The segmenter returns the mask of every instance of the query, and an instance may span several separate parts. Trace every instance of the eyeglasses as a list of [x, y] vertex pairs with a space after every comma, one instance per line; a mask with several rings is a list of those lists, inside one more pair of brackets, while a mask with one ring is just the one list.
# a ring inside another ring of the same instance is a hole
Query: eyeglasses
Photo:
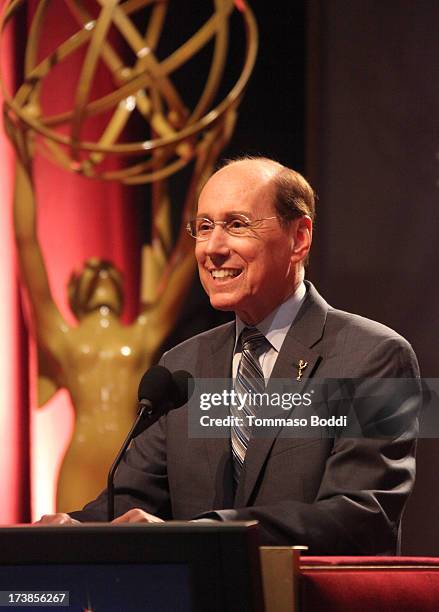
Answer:
[[216, 225], [220, 225], [230, 235], [240, 237], [251, 234], [251, 231], [259, 226], [262, 221], [278, 218], [276, 216], [272, 216], [253, 220], [249, 220], [245, 215], [236, 214], [228, 219], [221, 221], [213, 221], [207, 218], [199, 217], [192, 220], [187, 224], [186, 228], [189, 234], [197, 240], [208, 240]]

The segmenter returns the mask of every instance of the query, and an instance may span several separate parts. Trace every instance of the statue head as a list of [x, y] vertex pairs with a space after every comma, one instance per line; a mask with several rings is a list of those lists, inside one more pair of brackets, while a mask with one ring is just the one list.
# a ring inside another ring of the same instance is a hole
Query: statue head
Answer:
[[83, 268], [79, 273], [73, 272], [70, 277], [68, 284], [68, 296], [70, 308], [77, 318], [80, 319], [87, 314], [104, 306], [108, 307], [116, 316], [120, 316], [123, 308], [123, 291], [122, 274], [108, 261], [95, 257], [87, 260], [84, 264]]

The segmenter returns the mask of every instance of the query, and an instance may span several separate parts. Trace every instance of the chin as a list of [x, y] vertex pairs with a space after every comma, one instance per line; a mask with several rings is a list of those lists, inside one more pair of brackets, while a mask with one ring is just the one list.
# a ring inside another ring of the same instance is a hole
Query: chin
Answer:
[[217, 310], [226, 311], [235, 311], [239, 310], [240, 304], [236, 299], [231, 299], [231, 297], [220, 293], [209, 296], [211, 306]]
[[219, 310], [223, 310], [227, 311], [234, 310], [234, 304], [229, 300], [223, 298], [225, 297], [219, 296], [211, 296], [210, 299], [210, 303], [213, 308]]

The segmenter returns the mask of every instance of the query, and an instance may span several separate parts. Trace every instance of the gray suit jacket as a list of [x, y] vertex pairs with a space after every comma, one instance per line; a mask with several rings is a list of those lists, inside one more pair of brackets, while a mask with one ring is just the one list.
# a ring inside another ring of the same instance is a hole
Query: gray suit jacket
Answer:
[[[261, 543], [275, 545], [308, 545], [310, 554], [393, 554], [397, 552], [400, 520], [404, 505], [412, 488], [415, 474], [414, 443], [412, 435], [345, 438], [282, 438], [280, 428], [269, 436], [252, 439], [247, 450], [244, 469], [235, 495], [232, 484], [232, 461], [229, 440], [188, 438], [187, 406], [168, 414], [136, 439], [119, 469], [116, 478], [116, 516], [136, 506], [165, 519], [185, 520], [215, 512], [224, 520], [260, 520]], [[296, 377], [299, 358], [309, 362], [303, 374], [303, 383], [309, 377], [354, 379], [373, 378], [415, 378], [419, 376], [416, 358], [409, 344], [391, 329], [370, 320], [331, 308], [322, 298], [311, 284], [307, 283], [307, 296], [285, 340], [274, 367], [272, 378]], [[230, 378], [235, 332], [234, 323], [229, 323], [194, 337], [172, 349], [162, 357], [161, 363], [172, 371], [184, 369], [201, 378]], [[80, 511], [71, 515], [81, 520], [106, 520], [106, 497], [104, 493]], [[398, 414], [399, 404], [390, 409]]]

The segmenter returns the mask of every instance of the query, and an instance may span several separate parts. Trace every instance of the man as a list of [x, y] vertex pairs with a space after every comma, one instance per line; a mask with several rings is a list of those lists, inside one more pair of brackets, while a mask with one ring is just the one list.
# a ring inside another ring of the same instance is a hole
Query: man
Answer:
[[[310, 283], [304, 283], [304, 267], [311, 245], [314, 210], [314, 192], [302, 176], [270, 160], [261, 158], [233, 161], [214, 174], [201, 192], [196, 219], [189, 224], [196, 241], [195, 251], [200, 278], [214, 308], [235, 311], [237, 320], [192, 338], [163, 355], [161, 363], [171, 370], [186, 369], [199, 378], [235, 378], [237, 386], [264, 379], [297, 378], [303, 385], [312, 378], [335, 379], [417, 378], [417, 361], [409, 344], [391, 329], [355, 315], [331, 309]], [[415, 468], [413, 436], [290, 438], [278, 430], [266, 436], [253, 436], [248, 428], [232, 427], [230, 439], [201, 439], [188, 436], [187, 407], [169, 413], [136, 440], [116, 476], [116, 523], [175, 519], [260, 520], [261, 541], [266, 544], [304, 544], [315, 554], [389, 554], [396, 553], [401, 512], [413, 485]], [[105, 493], [78, 513], [43, 517], [42, 521], [69, 525], [78, 520], [105, 520], [106, 502]], [[250, 345], [256, 337], [258, 347]]]

